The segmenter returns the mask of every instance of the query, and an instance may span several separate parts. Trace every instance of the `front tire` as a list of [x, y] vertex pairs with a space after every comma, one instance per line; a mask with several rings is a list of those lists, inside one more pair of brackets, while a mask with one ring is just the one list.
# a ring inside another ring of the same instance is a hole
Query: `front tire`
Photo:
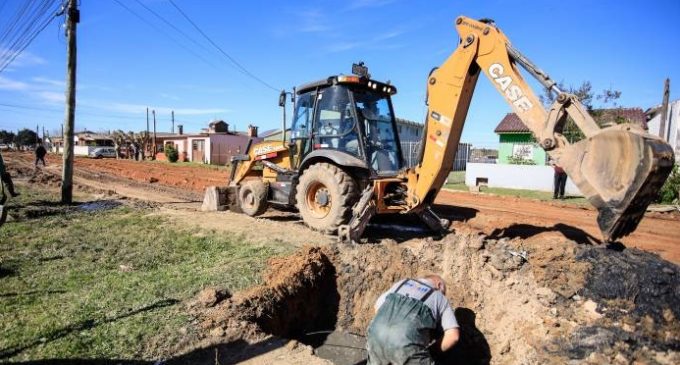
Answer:
[[258, 216], [264, 213], [267, 208], [268, 187], [260, 180], [248, 180], [241, 185], [238, 194], [240, 207], [242, 212], [252, 217]]
[[337, 166], [327, 163], [319, 163], [311, 166], [303, 172], [298, 183], [296, 197], [297, 207], [304, 222], [313, 229], [329, 234], [336, 233], [339, 226], [348, 223], [351, 218], [353, 205], [356, 203], [358, 195], [357, 190], [357, 184], [351, 176]]

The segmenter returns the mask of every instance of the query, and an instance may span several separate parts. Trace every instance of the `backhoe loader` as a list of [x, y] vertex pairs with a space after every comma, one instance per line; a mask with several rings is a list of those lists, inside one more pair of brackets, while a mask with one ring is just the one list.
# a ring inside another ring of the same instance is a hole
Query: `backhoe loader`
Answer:
[[[336, 233], [344, 242], [358, 242], [371, 217], [377, 214], [416, 214], [434, 231], [445, 231], [449, 222], [438, 217], [430, 208], [451, 170], [475, 86], [480, 73], [486, 75], [552, 159], [566, 171], [580, 191], [598, 211], [598, 223], [604, 241], [612, 241], [634, 232], [648, 206], [657, 194], [674, 164], [674, 154], [668, 144], [634, 124], [622, 124], [601, 128], [575, 96], [560, 90], [554, 81], [514, 47], [492, 20], [475, 20], [461, 16], [454, 22], [461, 39], [457, 48], [442, 65], [432, 71], [427, 80], [427, 116], [417, 165], [408, 169], [404, 166], [391, 98], [397, 91], [396, 86], [371, 79], [366, 66], [354, 64], [352, 75], [338, 75], [300, 86], [292, 92], [294, 112], [289, 138], [283, 133], [281, 141], [268, 141], [247, 147], [245, 154], [233, 157], [230, 183], [225, 192], [229, 208], [253, 216], [261, 215], [270, 204], [297, 208], [304, 222], [313, 229], [328, 233]], [[520, 66], [557, 98], [547, 111], [519, 73]], [[571, 144], [561, 133], [569, 117], [586, 138]], [[288, 93], [282, 92], [279, 103], [284, 109], [284, 131], [286, 131], [285, 110]]]

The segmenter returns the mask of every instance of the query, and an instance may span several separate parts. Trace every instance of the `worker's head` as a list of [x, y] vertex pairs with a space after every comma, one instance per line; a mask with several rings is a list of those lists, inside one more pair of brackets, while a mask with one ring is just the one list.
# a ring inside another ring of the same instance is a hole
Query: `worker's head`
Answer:
[[435, 289], [439, 290], [442, 294], [446, 294], [446, 284], [444, 280], [441, 276], [433, 274], [423, 277], [427, 280], [433, 284]]

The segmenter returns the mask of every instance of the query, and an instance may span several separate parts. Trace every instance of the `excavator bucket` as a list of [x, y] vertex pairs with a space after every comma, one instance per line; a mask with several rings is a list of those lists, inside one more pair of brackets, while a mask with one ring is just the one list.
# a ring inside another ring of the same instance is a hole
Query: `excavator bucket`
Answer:
[[635, 126], [622, 124], [604, 129], [592, 136], [566, 147], [559, 161], [564, 166], [575, 184], [599, 212], [597, 220], [605, 242], [614, 241], [629, 234], [634, 231], [642, 218], [649, 204], [653, 202], [672, 169], [674, 162], [674, 156], [671, 145]]

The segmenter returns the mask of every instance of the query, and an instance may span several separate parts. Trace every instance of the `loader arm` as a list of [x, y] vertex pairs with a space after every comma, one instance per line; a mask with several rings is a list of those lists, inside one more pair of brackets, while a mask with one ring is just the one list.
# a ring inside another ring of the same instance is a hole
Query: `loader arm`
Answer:
[[[556, 163], [563, 167], [578, 188], [599, 211], [598, 222], [604, 241], [614, 240], [632, 232], [669, 174], [674, 162], [673, 151], [667, 143], [631, 123], [601, 129], [574, 95], [563, 93], [547, 75], [511, 46], [505, 35], [490, 21], [478, 21], [460, 16], [455, 22], [460, 38], [460, 44], [452, 55], [428, 77], [428, 110], [419, 165], [405, 172], [407, 180], [407, 211], [419, 213], [428, 210], [451, 170], [471, 100], [480, 72], [484, 73]], [[523, 67], [547, 89], [557, 94], [556, 102], [547, 111], [520, 73], [518, 67]], [[582, 141], [571, 144], [560, 134], [568, 115], [585, 135]]]

